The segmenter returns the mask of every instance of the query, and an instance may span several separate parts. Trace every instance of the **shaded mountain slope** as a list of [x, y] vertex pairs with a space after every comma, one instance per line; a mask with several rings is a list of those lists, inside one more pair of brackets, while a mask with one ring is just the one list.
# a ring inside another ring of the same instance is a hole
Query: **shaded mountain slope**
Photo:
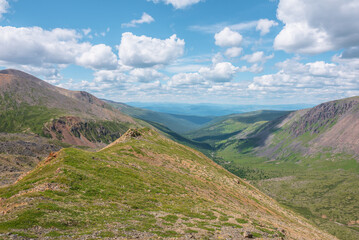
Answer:
[[68, 238], [81, 237], [81, 239], [106, 237], [151, 239], [160, 237], [167, 238], [199, 239], [208, 238], [218, 239], [225, 238], [244, 239], [244, 235], [267, 239], [336, 239], [307, 223], [304, 219], [281, 207], [277, 203], [237, 177], [231, 174], [200, 153], [196, 151], [167, 139], [151, 129], [130, 130], [112, 144], [98, 152], [91, 152], [70, 148], [51, 155], [36, 168], [13, 185], [0, 190], [0, 236], [6, 239], [17, 236], [49, 238]]
[[225, 140], [233, 136], [239, 136], [244, 137], [249, 134], [256, 130], [260, 129], [265, 124], [270, 121], [289, 114], [291, 112], [285, 111], [279, 111], [261, 110], [247, 113], [235, 114], [219, 117], [215, 119], [204, 127], [186, 134], [186, 136], [197, 141], [205, 142], [214, 145], [220, 141]]
[[71, 144], [95, 147], [94, 146], [106, 144], [116, 139], [130, 127], [138, 125], [132, 118], [122, 113], [101, 100], [86, 92], [80, 91], [72, 91], [53, 86], [50, 84], [26, 73], [15, 70], [10, 69], [0, 71], [0, 132], [22, 132], [35, 133], [43, 136], [55, 138]]

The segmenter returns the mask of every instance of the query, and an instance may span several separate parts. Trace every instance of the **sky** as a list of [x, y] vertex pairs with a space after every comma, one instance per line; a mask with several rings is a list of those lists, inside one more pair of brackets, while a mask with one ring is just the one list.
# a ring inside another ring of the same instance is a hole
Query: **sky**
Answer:
[[167, 102], [190, 103], [242, 104], [288, 104], [303, 103], [316, 104], [326, 101], [359, 95], [359, 0], [158, 0], [30, 0], [0, 0], [0, 69], [11, 68], [23, 70], [57, 86], [73, 90], [86, 90], [98, 97], [121, 102]]

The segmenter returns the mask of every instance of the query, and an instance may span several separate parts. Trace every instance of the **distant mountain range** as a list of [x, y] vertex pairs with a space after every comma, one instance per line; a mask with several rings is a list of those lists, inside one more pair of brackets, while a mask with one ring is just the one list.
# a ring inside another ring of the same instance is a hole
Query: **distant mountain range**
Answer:
[[153, 122], [162, 124], [173, 131], [181, 134], [198, 129], [204, 126], [208, 123], [212, 121], [217, 118], [214, 116], [199, 116], [183, 115], [160, 112], [134, 107], [123, 103], [113, 102], [115, 101], [103, 100], [119, 110], [124, 113], [135, 118], [141, 119], [145, 121]]
[[286, 111], [290, 111], [309, 108], [315, 106], [311, 104], [294, 104], [272, 105], [241, 105], [219, 104], [209, 104], [211, 103], [198, 104], [169, 103], [134, 102], [130, 102], [125, 104], [140, 108], [154, 111], [164, 113], [194, 116], [221, 116], [233, 114], [238, 113], [243, 113], [255, 111], [260, 110], [271, 110]]

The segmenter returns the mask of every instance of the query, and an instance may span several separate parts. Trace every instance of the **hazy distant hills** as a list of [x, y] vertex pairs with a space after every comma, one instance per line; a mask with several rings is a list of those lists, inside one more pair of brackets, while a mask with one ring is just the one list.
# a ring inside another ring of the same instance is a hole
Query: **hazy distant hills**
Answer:
[[130, 130], [109, 146], [97, 152], [92, 152], [71, 148], [65, 149], [51, 155], [34, 169], [11, 186], [0, 188], [0, 237], [21, 236], [27, 238], [79, 238], [84, 239], [97, 238], [142, 239], [245, 239], [245, 237], [267, 239], [336, 239], [310, 225], [305, 219], [280, 206], [276, 202], [237, 177], [231, 174], [199, 152], [174, 142], [149, 129]]
[[249, 105], [243, 104], [239, 105], [235, 104], [207, 104], [209, 103], [201, 104], [194, 104], [172, 103], [161, 103], [139, 102], [128, 102], [127, 105], [150, 110], [158, 112], [181, 115], [200, 116], [221, 116], [233, 114], [238, 113], [243, 113], [256, 111], [261, 110], [271, 110], [286, 111], [290, 111], [308, 108], [315, 106], [310, 104], [294, 104], [272, 105]]
[[105, 101], [122, 112], [132, 117], [141, 119], [145, 121], [153, 122], [162, 124], [172, 130], [176, 132], [181, 134], [200, 128], [215, 119], [216, 117], [212, 116], [184, 115], [174, 114], [154, 111], [135, 107], [122, 103], [114, 102], [115, 101], [103, 100]]

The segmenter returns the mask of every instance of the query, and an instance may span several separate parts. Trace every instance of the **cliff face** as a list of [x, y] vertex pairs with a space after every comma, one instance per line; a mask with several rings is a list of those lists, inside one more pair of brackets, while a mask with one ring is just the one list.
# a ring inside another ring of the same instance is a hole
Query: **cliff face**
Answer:
[[337, 120], [342, 118], [345, 115], [352, 113], [352, 110], [358, 107], [359, 99], [355, 98], [346, 100], [338, 101], [334, 101], [321, 104], [313, 108], [308, 111], [290, 126], [290, 132], [296, 137], [308, 132], [312, 134], [316, 134], [320, 132], [322, 128], [326, 128], [336, 123]]

